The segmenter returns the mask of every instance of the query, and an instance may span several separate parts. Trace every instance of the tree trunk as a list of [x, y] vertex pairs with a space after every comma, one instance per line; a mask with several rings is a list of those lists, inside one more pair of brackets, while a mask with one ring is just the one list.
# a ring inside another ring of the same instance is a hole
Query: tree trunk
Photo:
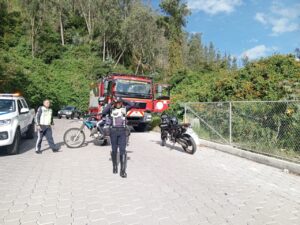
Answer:
[[105, 61], [106, 51], [106, 37], [104, 33], [103, 42], [103, 53], [102, 51], [103, 59], [103, 63]]
[[90, 0], [88, 0], [88, 21], [90, 28], [90, 40], [92, 40], [92, 34], [93, 36], [92, 32], [92, 28], [91, 13], [91, 9]]
[[[83, 6], [81, 1], [79, 1], [82, 14], [84, 18], [87, 28], [90, 39], [92, 35], [92, 33], [90, 21], [90, 8], [89, 6], [88, 12], [88, 16], [84, 10]], [[89, 0], [87, 1], [91, 2]], [[89, 5], [90, 6], [90, 2]]]
[[64, 46], [65, 45], [64, 40], [64, 31], [62, 17], [62, 9], [60, 5], [60, 27], [61, 41], [62, 46]]
[[136, 70], [135, 75], [137, 75], [141, 62], [142, 59], [141, 56], [138, 62], [138, 64]]
[[35, 17], [31, 18], [31, 40], [32, 54], [33, 59], [35, 56], [35, 18], [33, 18]]
[[126, 48], [125, 47], [119, 56], [116, 63], [115, 64], [113, 68], [114, 68], [118, 65], [120, 60], [124, 53]]

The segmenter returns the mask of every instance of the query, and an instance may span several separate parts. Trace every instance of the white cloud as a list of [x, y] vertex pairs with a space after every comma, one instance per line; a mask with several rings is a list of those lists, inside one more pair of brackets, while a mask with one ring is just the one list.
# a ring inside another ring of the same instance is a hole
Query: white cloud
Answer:
[[188, 7], [192, 10], [199, 11], [203, 11], [206, 13], [213, 15], [220, 13], [230, 13], [234, 11], [235, 9], [235, 7], [239, 6], [242, 2], [242, 0], [188, 0]]
[[266, 16], [262, 13], [256, 13], [255, 19], [263, 24], [267, 24]]
[[269, 13], [262, 13], [260, 12], [255, 14], [255, 20], [256, 20], [264, 25], [269, 26], [271, 26], [273, 36], [274, 35], [278, 35], [283, 33], [296, 31], [300, 29], [300, 4], [297, 4], [292, 7], [286, 8], [288, 7], [283, 7], [278, 4], [273, 3]]
[[277, 47], [273, 47], [269, 48], [264, 45], [259, 45], [257, 46], [256, 46], [243, 52], [240, 57], [241, 58], [248, 57], [250, 61], [251, 60], [256, 59], [267, 56], [268, 54], [277, 50], [279, 49]]

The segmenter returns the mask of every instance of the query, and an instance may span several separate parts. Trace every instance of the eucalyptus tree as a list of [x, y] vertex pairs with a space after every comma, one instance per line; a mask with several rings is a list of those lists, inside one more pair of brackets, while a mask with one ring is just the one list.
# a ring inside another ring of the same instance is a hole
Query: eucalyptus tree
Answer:
[[164, 27], [166, 32], [164, 33], [169, 40], [169, 65], [170, 63], [169, 73], [172, 74], [177, 71], [183, 68], [183, 53], [182, 49], [183, 41], [183, 28], [186, 24], [186, 16], [188, 16], [190, 12], [185, 2], [181, 0], [164, 0], [160, 3], [160, 7], [165, 14], [162, 18], [158, 21], [160, 25]]
[[202, 35], [201, 33], [197, 33], [195, 34], [191, 34], [191, 36], [188, 41], [188, 53], [186, 57], [186, 65], [193, 70], [195, 70], [199, 69], [199, 66], [205, 62], [204, 57], [204, 52], [201, 35]]
[[97, 18], [98, 9], [99, 8], [95, 7], [100, 0], [76, 0], [76, 5], [79, 9], [81, 14], [83, 17], [85, 21], [86, 27], [89, 35], [89, 39], [90, 41], [93, 40], [94, 31], [95, 27], [96, 18]]
[[22, 4], [28, 14], [30, 22], [30, 27], [31, 27], [30, 31], [31, 49], [32, 57], [35, 57], [37, 45], [37, 36], [38, 32], [41, 27], [43, 22], [43, 18], [46, 12], [45, 5], [46, 7], [46, 2], [42, 0], [22, 0]]
[[155, 65], [155, 60], [158, 53], [159, 46], [157, 44], [158, 40], [162, 37], [163, 33], [157, 26], [157, 14], [153, 12], [150, 8], [138, 3], [136, 3], [133, 7], [130, 13], [126, 18], [123, 24], [122, 28], [122, 32], [125, 38], [124, 42], [131, 48], [132, 54], [132, 62], [135, 66], [136, 73], [140, 72], [144, 73], [146, 69], [147, 71], [152, 70]]

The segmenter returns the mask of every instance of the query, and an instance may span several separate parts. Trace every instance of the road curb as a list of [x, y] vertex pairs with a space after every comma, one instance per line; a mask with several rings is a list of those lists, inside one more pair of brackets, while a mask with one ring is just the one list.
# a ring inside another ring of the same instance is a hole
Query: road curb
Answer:
[[237, 148], [232, 146], [220, 144], [205, 140], [199, 138], [199, 143], [208, 147], [213, 148], [220, 151], [251, 160], [256, 162], [274, 167], [300, 175], [300, 164], [295, 163], [263, 155], [256, 153], [251, 152]]

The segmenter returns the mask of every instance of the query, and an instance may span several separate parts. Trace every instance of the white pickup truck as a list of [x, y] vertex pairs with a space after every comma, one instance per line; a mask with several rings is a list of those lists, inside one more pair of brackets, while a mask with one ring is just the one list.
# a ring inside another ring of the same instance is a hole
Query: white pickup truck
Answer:
[[34, 109], [29, 109], [25, 99], [17, 94], [0, 94], [0, 147], [5, 146], [8, 154], [19, 154], [19, 146], [21, 137], [23, 136], [27, 138], [34, 138], [34, 131], [35, 133], [34, 124], [34, 119], [35, 113]]

